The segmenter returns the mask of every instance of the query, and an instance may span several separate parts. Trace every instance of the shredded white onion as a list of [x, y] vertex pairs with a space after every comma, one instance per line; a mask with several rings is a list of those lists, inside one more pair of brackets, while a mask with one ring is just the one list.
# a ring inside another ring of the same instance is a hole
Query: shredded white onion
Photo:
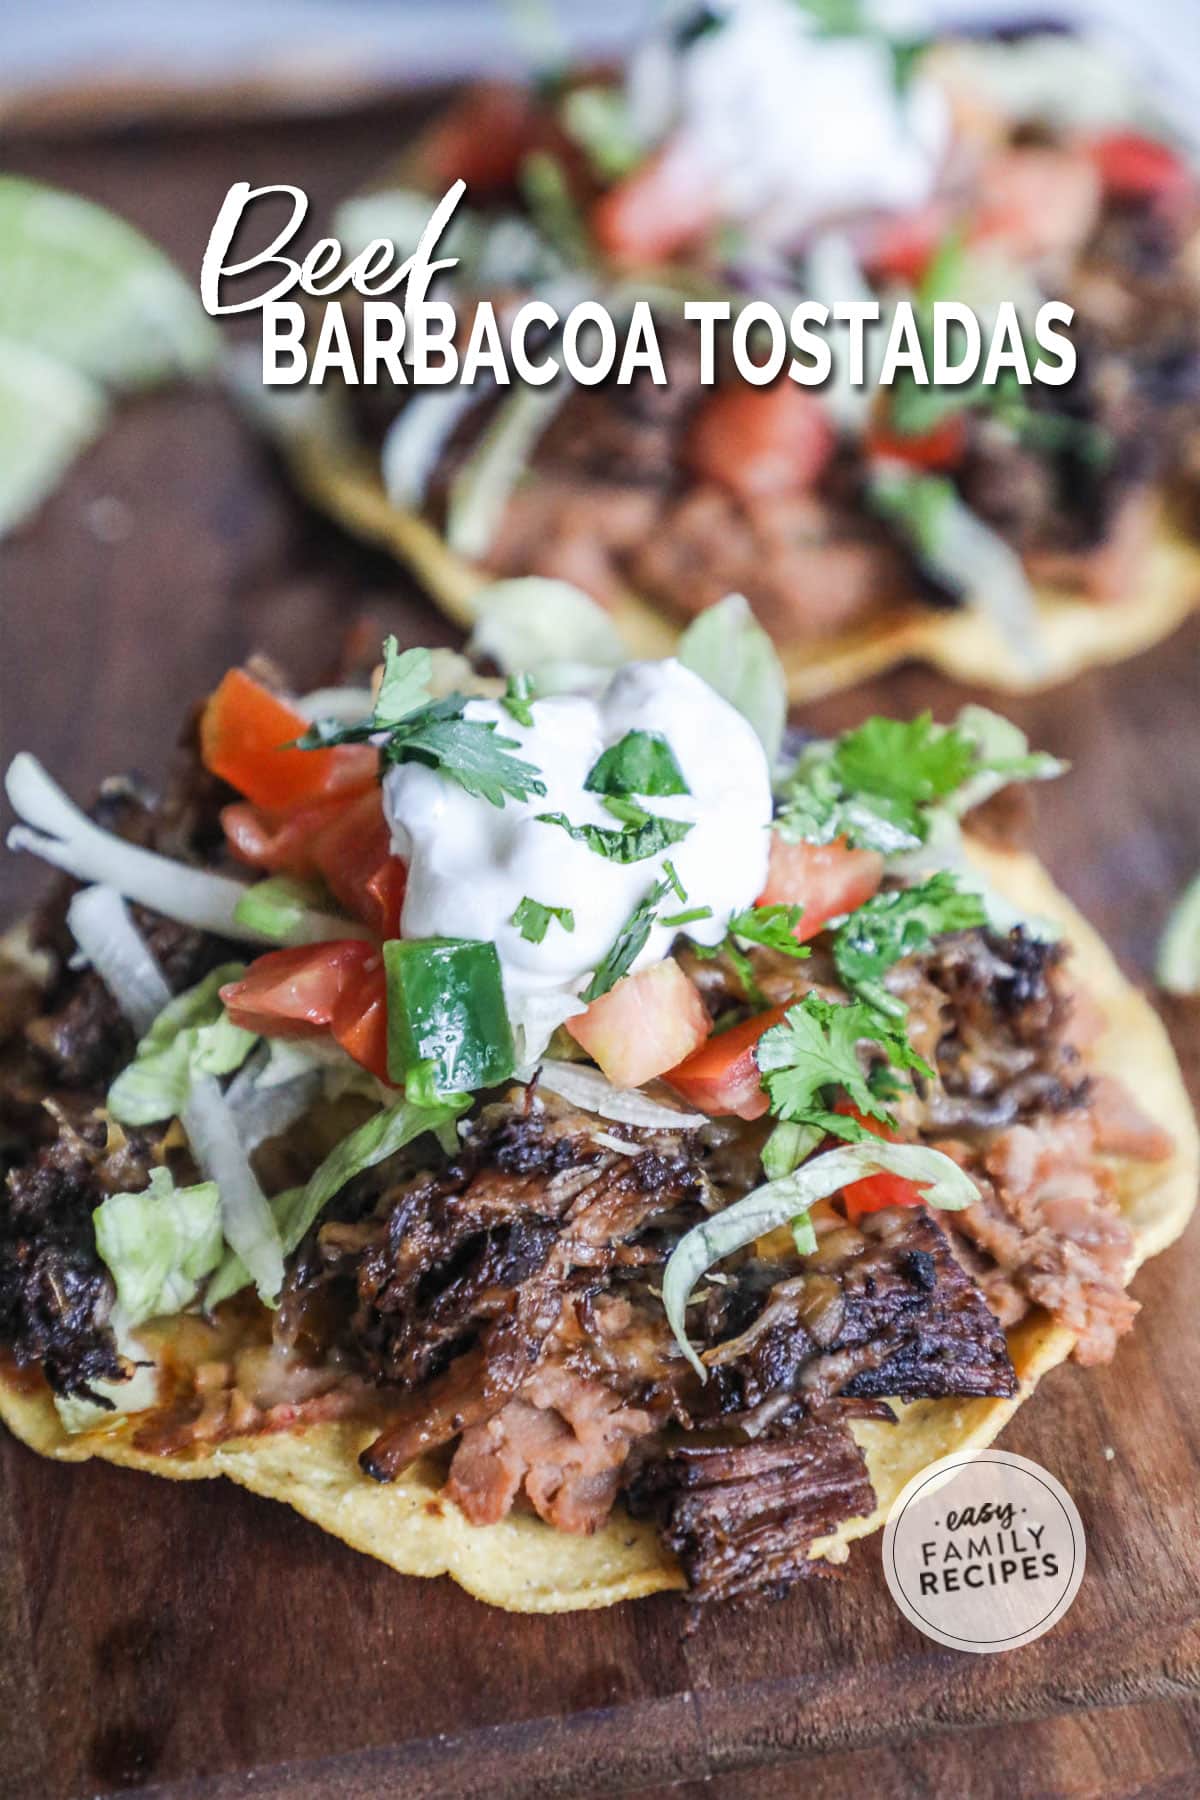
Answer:
[[68, 907], [67, 922], [82, 954], [117, 1000], [140, 1039], [171, 999], [171, 992], [145, 942], [132, 923], [123, 900], [113, 887], [95, 886], [75, 894]]
[[[10, 763], [4, 782], [10, 804], [24, 822], [8, 832], [8, 848], [29, 851], [84, 882], [98, 883], [173, 920], [226, 938], [277, 947], [280, 941], [238, 923], [235, 909], [249, 890], [248, 884], [186, 865], [131, 844], [93, 823], [67, 796], [35, 757], [22, 751]], [[364, 926], [338, 915], [307, 909], [285, 941], [292, 945], [370, 936]]]
[[225, 1101], [234, 1118], [239, 1138], [247, 1154], [252, 1153], [261, 1143], [281, 1135], [309, 1110], [320, 1097], [325, 1077], [322, 1069], [314, 1065], [284, 1082], [261, 1081], [268, 1060], [261, 1045], [234, 1078], [225, 1092]]
[[429, 482], [456, 425], [483, 397], [487, 390], [482, 382], [477, 387], [459, 385], [413, 396], [399, 413], [384, 437], [381, 453], [381, 474], [388, 496], [397, 506], [415, 508], [423, 503]]
[[207, 1178], [216, 1181], [220, 1193], [222, 1228], [226, 1241], [237, 1252], [263, 1298], [271, 1302], [278, 1296], [283, 1280], [283, 1251], [273, 1214], [240, 1142], [236, 1120], [214, 1076], [200, 1075], [196, 1077], [180, 1118], [197, 1164]]
[[[221, 1198], [222, 1228], [226, 1239], [243, 1260], [264, 1299], [274, 1300], [283, 1282], [283, 1254], [274, 1218], [240, 1141], [236, 1120], [214, 1076], [198, 1075], [180, 1117], [196, 1162], [204, 1176], [217, 1182]], [[170, 990], [152, 955], [129, 918], [123, 902], [115, 894], [83, 906], [84, 895], [73, 904], [72, 930], [78, 923], [83, 935], [76, 938], [140, 1037], [170, 997]]]
[[638, 1090], [621, 1090], [614, 1087], [600, 1071], [587, 1065], [549, 1060], [542, 1063], [539, 1081], [541, 1086], [587, 1111], [617, 1122], [649, 1130], [678, 1130], [695, 1128], [708, 1122], [704, 1114], [686, 1112], [653, 1100]]
[[592, 1143], [627, 1157], [636, 1154], [637, 1146], [630, 1142], [619, 1139], [614, 1135], [599, 1131], [595, 1131], [590, 1134]]

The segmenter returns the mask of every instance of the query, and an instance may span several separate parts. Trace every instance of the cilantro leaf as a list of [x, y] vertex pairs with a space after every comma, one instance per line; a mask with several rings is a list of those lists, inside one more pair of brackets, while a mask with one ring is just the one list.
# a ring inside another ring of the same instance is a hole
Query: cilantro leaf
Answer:
[[624, 735], [618, 743], [607, 748], [595, 762], [584, 783], [585, 790], [612, 796], [644, 796], [655, 797], [690, 794], [690, 790], [666, 738], [657, 731], [631, 730]]
[[851, 989], [863, 990], [879, 982], [888, 969], [904, 957], [925, 946], [938, 934], [965, 929], [985, 923], [986, 913], [978, 894], [962, 890], [952, 874], [940, 870], [919, 886], [876, 894], [849, 916], [834, 936], [834, 960], [844, 983]]
[[790, 779], [776, 827], [787, 841], [826, 844], [843, 837], [850, 847], [875, 850], [887, 855], [918, 848], [922, 839], [914, 828], [910, 811], [881, 796], [846, 795], [829, 756], [809, 755], [801, 760]]
[[537, 815], [537, 821], [562, 827], [575, 841], [583, 843], [596, 853], [616, 862], [624, 864], [645, 860], [681, 840], [692, 828], [692, 822], [667, 819], [647, 815], [643, 823], [632, 825], [623, 830], [610, 829], [590, 824], [575, 826], [561, 811]]
[[330, 720], [316, 720], [296, 742], [296, 748], [312, 749], [380, 740], [380, 757], [385, 768], [412, 761], [434, 768], [475, 796], [501, 808], [506, 798], [523, 799], [530, 795], [544, 796], [546, 789], [537, 767], [508, 753], [519, 747], [516, 740], [499, 735], [495, 721], [466, 718], [467, 697], [457, 693], [432, 702], [427, 691], [432, 659], [428, 651], [416, 648], [399, 654], [394, 636], [384, 643], [384, 673], [373, 715], [357, 724], [345, 726]]
[[639, 827], [645, 825], [652, 815], [635, 800], [619, 796], [604, 796], [601, 801], [605, 810], [627, 827]]
[[501, 699], [501, 704], [518, 723], [528, 728], [533, 726], [532, 703], [536, 697], [533, 678], [527, 673], [509, 675], [505, 694]]
[[665, 925], [680, 928], [688, 924], [698, 922], [709, 919], [713, 916], [711, 907], [706, 905], [687, 909], [671, 915], [663, 915], [661, 922]]
[[908, 722], [876, 716], [839, 740], [834, 757], [836, 771], [846, 789], [864, 791], [912, 808], [941, 799], [961, 784], [972, 771], [976, 756], [971, 740], [955, 728], [935, 726], [929, 711]]
[[431, 652], [423, 648], [412, 648], [400, 654], [395, 636], [388, 636], [383, 645], [384, 670], [374, 709], [373, 723], [382, 729], [391, 726], [430, 700], [429, 682], [432, 670]]
[[875, 1043], [894, 1067], [931, 1073], [903, 1036], [871, 1006], [857, 999], [841, 1005], [810, 992], [759, 1040], [755, 1055], [775, 1116], [789, 1123], [813, 1124], [844, 1137], [854, 1137], [855, 1123], [832, 1111], [827, 1102], [829, 1089], [842, 1090], [861, 1114], [891, 1124], [891, 1116], [862, 1068], [857, 1049], [863, 1039]]
[[531, 943], [538, 944], [544, 941], [550, 922], [555, 919], [566, 932], [573, 932], [575, 928], [574, 912], [570, 907], [546, 905], [526, 896], [521, 900], [511, 916], [511, 921], [518, 929], [522, 938]]
[[671, 888], [671, 883], [664, 879], [655, 883], [637, 904], [619, 931], [612, 945], [581, 997], [589, 1003], [608, 991], [627, 973], [645, 945], [655, 918], [655, 910], [659, 902]]
[[811, 954], [810, 948], [798, 942], [795, 936], [795, 930], [804, 909], [798, 905], [764, 904], [751, 907], [730, 917], [727, 935], [771, 949], [794, 958], [804, 958]]
[[972, 736], [953, 727], [940, 727], [927, 712], [909, 723], [877, 716], [830, 744], [813, 745], [802, 754], [784, 787], [778, 826], [787, 840], [827, 843], [843, 837], [851, 847], [875, 849], [886, 855], [917, 847], [927, 836], [925, 809], [956, 789], [976, 771], [979, 752]]
[[462, 786], [469, 793], [502, 808], [506, 796], [516, 799], [545, 795], [546, 789], [535, 766], [510, 754], [518, 741], [500, 735], [494, 721], [468, 719], [464, 715], [465, 699], [452, 695], [405, 717], [391, 732], [381, 748], [381, 757], [388, 766], [414, 761], [436, 769]]

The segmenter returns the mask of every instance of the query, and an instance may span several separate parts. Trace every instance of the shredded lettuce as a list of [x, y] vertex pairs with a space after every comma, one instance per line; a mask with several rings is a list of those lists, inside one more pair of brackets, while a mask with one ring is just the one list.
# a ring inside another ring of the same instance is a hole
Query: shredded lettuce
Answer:
[[293, 702], [295, 708], [308, 722], [323, 718], [331, 718], [342, 724], [354, 724], [370, 716], [374, 707], [374, 696], [369, 688], [340, 685], [311, 691]]
[[243, 1065], [226, 1091], [225, 1100], [233, 1116], [238, 1136], [248, 1156], [263, 1142], [281, 1135], [308, 1112], [321, 1096], [327, 1073], [314, 1059], [299, 1062], [285, 1078], [272, 1065], [270, 1050], [285, 1045], [286, 1040], [272, 1040], [269, 1048], [264, 1041]]
[[155, 1168], [145, 1191], [116, 1193], [108, 1197], [93, 1213], [97, 1251], [112, 1275], [118, 1295], [113, 1321], [117, 1336], [148, 1319], [180, 1312], [195, 1298], [198, 1284], [218, 1268], [224, 1249], [218, 1184], [210, 1180], [188, 1187], [177, 1187], [167, 1168]]
[[770, 1182], [789, 1175], [817, 1149], [826, 1134], [822, 1126], [780, 1120], [774, 1127], [763, 1147], [761, 1155], [762, 1169]]
[[954, 595], [992, 621], [1015, 660], [1029, 675], [1037, 675], [1046, 665], [1036, 598], [1017, 552], [963, 503], [952, 483], [944, 477], [908, 472], [889, 465], [877, 469], [868, 489], [873, 505], [907, 538], [919, 562]]
[[[708, 1373], [686, 1337], [686, 1312], [690, 1297], [701, 1276], [714, 1264], [775, 1229], [806, 1217], [814, 1204], [854, 1182], [879, 1172], [890, 1172], [921, 1185], [925, 1203], [944, 1210], [961, 1210], [978, 1199], [978, 1191], [969, 1175], [943, 1153], [921, 1146], [872, 1139], [832, 1149], [790, 1174], [768, 1182], [688, 1232], [673, 1251], [663, 1275], [663, 1301], [676, 1342], [704, 1382]], [[816, 1244], [802, 1232], [802, 1241]]]
[[471, 386], [461, 384], [414, 393], [388, 429], [381, 448], [381, 474], [386, 492], [395, 505], [405, 508], [420, 508], [446, 445], [461, 419], [482, 399], [488, 388], [481, 382]]
[[1051, 780], [1067, 772], [1069, 764], [1047, 752], [1030, 752], [1028, 736], [1004, 716], [978, 704], [967, 704], [959, 712], [952, 728], [975, 745], [978, 768], [947, 801], [951, 808], [959, 817], [1005, 787], [1016, 782]]
[[627, 98], [619, 88], [611, 86], [586, 85], [571, 88], [563, 98], [560, 114], [566, 132], [585, 153], [597, 174], [606, 182], [617, 180], [634, 169], [645, 154], [645, 146], [634, 129]]
[[1156, 978], [1160, 987], [1169, 992], [1181, 995], [1194, 995], [1200, 992], [1200, 876], [1196, 876], [1174, 907], [1160, 943], [1156, 964]]
[[89, 1383], [89, 1389], [97, 1398], [92, 1401], [82, 1395], [54, 1395], [54, 1404], [61, 1424], [68, 1433], [75, 1434], [108, 1425], [117, 1417], [142, 1412], [157, 1404], [159, 1388], [159, 1369], [157, 1363], [145, 1356], [137, 1339], [128, 1334], [119, 1347], [131, 1364], [131, 1373], [127, 1379], [96, 1378]]
[[476, 448], [452, 481], [448, 495], [445, 532], [447, 544], [454, 552], [469, 559], [483, 558], [492, 545], [507, 503], [522, 475], [535, 446], [566, 394], [566, 384], [560, 381], [544, 387], [521, 386], [505, 397], [498, 411], [482, 435]]
[[744, 596], [735, 593], [703, 611], [681, 636], [677, 654], [680, 661], [704, 680], [749, 720], [762, 741], [771, 765], [778, 758], [787, 712], [786, 683], [782, 666], [769, 636], [757, 623]]
[[[388, 1158], [428, 1131], [444, 1137], [446, 1130], [471, 1103], [470, 1095], [446, 1095], [434, 1106], [415, 1104], [406, 1099], [372, 1117], [341, 1141], [329, 1154], [304, 1186], [284, 1191], [272, 1199], [269, 1206], [285, 1256], [295, 1249], [326, 1205], [351, 1179]], [[250, 1277], [242, 1259], [231, 1253], [222, 1263], [208, 1289], [204, 1300], [208, 1311], [247, 1285]]]
[[275, 1305], [283, 1283], [283, 1250], [274, 1217], [239, 1137], [234, 1116], [214, 1076], [207, 1074], [196, 1075], [181, 1120], [198, 1166], [219, 1186], [224, 1237], [242, 1260], [265, 1304]]
[[109, 1090], [107, 1105], [111, 1116], [123, 1125], [139, 1126], [174, 1117], [183, 1111], [197, 1074], [224, 1076], [239, 1068], [258, 1041], [255, 1035], [232, 1024], [220, 1003], [219, 988], [245, 974], [244, 964], [230, 963], [219, 966], [196, 985], [167, 1002], [137, 1046], [133, 1061], [118, 1075]]
[[492, 583], [475, 596], [476, 621], [469, 646], [472, 657], [493, 661], [505, 675], [531, 674], [538, 697], [602, 683], [627, 660], [628, 652], [605, 610], [569, 582], [529, 576]]
[[[283, 1258], [273, 1217], [240, 1139], [233, 1113], [213, 1074], [193, 1067], [188, 1094], [179, 1115], [197, 1164], [208, 1179], [216, 1182], [219, 1191], [224, 1235], [251, 1271], [264, 1302], [274, 1302], [283, 1280]], [[83, 914], [80, 942], [85, 951], [90, 942], [102, 950], [101, 973], [123, 1013], [138, 1030], [146, 1031], [149, 996], [170, 996], [164, 978], [130, 920], [123, 901], [115, 896], [115, 907], [105, 904], [103, 920], [97, 921], [98, 902]], [[220, 1064], [232, 1051], [224, 1031], [214, 1034], [207, 1046], [209, 1057]]]

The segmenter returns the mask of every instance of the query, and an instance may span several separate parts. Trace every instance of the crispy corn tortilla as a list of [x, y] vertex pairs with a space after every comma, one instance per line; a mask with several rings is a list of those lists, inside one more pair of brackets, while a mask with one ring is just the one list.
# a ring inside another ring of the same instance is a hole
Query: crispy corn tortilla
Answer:
[[[988, 616], [973, 608], [945, 611], [917, 603], [859, 630], [808, 643], [779, 646], [792, 702], [812, 701], [912, 659], [930, 663], [952, 678], [1006, 693], [1036, 692], [1056, 686], [1085, 669], [1124, 661], [1171, 635], [1200, 603], [1200, 548], [1158, 514], [1136, 591], [1119, 601], [1096, 602], [1060, 587], [1038, 586], [1042, 654], [1036, 670], [1022, 661]], [[447, 616], [468, 630], [476, 618], [476, 595], [495, 577], [457, 556], [430, 523], [390, 501], [369, 458], [315, 416], [306, 431], [280, 435], [277, 442], [304, 494], [353, 533], [384, 547], [409, 566]], [[622, 595], [610, 612], [632, 655], [657, 658], [670, 653], [683, 625], [632, 592]]]
[[[16, 1435], [41, 1454], [76, 1462], [92, 1456], [180, 1480], [223, 1475], [258, 1494], [283, 1501], [348, 1544], [411, 1576], [447, 1574], [480, 1600], [517, 1612], [554, 1612], [594, 1608], [685, 1585], [681, 1572], [649, 1527], [619, 1513], [591, 1539], [568, 1536], [519, 1511], [493, 1527], [473, 1527], [439, 1491], [443, 1472], [434, 1461], [420, 1460], [389, 1486], [372, 1483], [357, 1468], [357, 1454], [374, 1434], [369, 1427], [342, 1424], [226, 1442], [196, 1460], [149, 1455], [134, 1448], [128, 1421], [72, 1438], [63, 1431], [47, 1389], [26, 1392], [0, 1384], [0, 1415]], [[1139, 1103], [1174, 1139], [1174, 1155], [1162, 1163], [1113, 1162], [1122, 1208], [1133, 1230], [1137, 1250], [1129, 1272], [1180, 1236], [1196, 1202], [1200, 1163], [1196, 1122], [1166, 1030], [1145, 998], [1124, 978], [1103, 942], [1059, 892], [1034, 857], [973, 848], [972, 854], [994, 885], [1023, 908], [1060, 922], [1072, 944], [1080, 981], [1104, 1011], [1107, 1028], [1088, 1058], [1091, 1067], [1120, 1077], [1137, 1070]], [[1042, 1376], [1070, 1356], [1074, 1334], [1035, 1312], [1008, 1335], [1021, 1390], [1012, 1399], [928, 1400], [898, 1406], [899, 1424], [856, 1420], [853, 1430], [865, 1452], [878, 1503], [872, 1516], [848, 1521], [815, 1547], [816, 1553], [841, 1562], [851, 1541], [881, 1527], [896, 1495], [913, 1475], [942, 1455], [989, 1445]]]

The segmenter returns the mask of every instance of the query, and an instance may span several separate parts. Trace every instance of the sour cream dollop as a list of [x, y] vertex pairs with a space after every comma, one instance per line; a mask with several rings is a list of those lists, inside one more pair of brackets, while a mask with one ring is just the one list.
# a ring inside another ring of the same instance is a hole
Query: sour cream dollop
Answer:
[[[675, 660], [626, 664], [598, 697], [560, 696], [534, 701], [531, 727], [521, 726], [497, 700], [471, 699], [465, 717], [490, 723], [519, 746], [512, 753], [537, 767], [547, 793], [493, 807], [436, 770], [408, 763], [387, 772], [382, 796], [395, 850], [409, 865], [401, 927], [404, 937], [448, 936], [492, 941], [497, 947], [510, 1014], [525, 1034], [527, 1054], [539, 1053], [551, 1028], [577, 1006], [572, 1001], [611, 949], [619, 931], [671, 862], [687, 898], [663, 897], [660, 915], [709, 906], [712, 917], [686, 925], [687, 935], [700, 944], [718, 944], [733, 913], [753, 903], [765, 885], [772, 809], [770, 774], [763, 746], [749, 723], [700, 678]], [[607, 858], [536, 815], [560, 811], [573, 824], [620, 830], [619, 823], [583, 785], [601, 753], [635, 730], [655, 731], [665, 738], [690, 792], [638, 800], [653, 815], [692, 822], [686, 837], [654, 856], [627, 865]], [[552, 918], [541, 943], [526, 941], [512, 916], [526, 898], [573, 912], [573, 931]], [[665, 958], [679, 929], [656, 921], [634, 969]]]
[[917, 208], [933, 193], [950, 138], [950, 109], [941, 88], [919, 76], [898, 93], [892, 56], [885, 42], [869, 36], [824, 35], [796, 0], [729, 0], [722, 23], [690, 44], [677, 59], [675, 107], [680, 128], [711, 171], [727, 216], [751, 225], [771, 244], [784, 244], [823, 220], [862, 210]]

